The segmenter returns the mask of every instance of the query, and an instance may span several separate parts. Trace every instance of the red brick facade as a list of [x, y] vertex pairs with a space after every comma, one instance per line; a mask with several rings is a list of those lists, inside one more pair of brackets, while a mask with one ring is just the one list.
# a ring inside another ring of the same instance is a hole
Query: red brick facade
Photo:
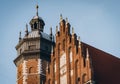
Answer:
[[80, 41], [80, 37], [77, 37], [77, 36], [74, 31], [74, 28], [72, 28], [72, 34], [71, 31], [71, 26], [68, 20], [69, 19], [64, 20], [61, 15], [60, 19], [60, 23], [59, 27], [60, 28], [56, 27], [55, 42], [54, 41], [54, 37], [52, 34], [52, 28], [49, 35], [43, 32], [45, 23], [44, 22], [41, 17], [38, 16], [38, 5], [37, 8], [37, 12], [36, 14], [30, 22], [31, 27], [31, 31], [29, 33], [27, 26], [26, 27], [26, 33], [24, 37], [22, 38], [20, 32], [19, 42], [16, 47], [17, 52], [17, 56], [14, 62], [17, 68], [17, 84], [119, 84], [120, 80], [120, 72], [119, 74], [120, 68], [120, 59], [116, 58], [113, 56], [95, 48]]
[[75, 34], [73, 28], [72, 31], [72, 35], [70, 32], [70, 25], [68, 21], [63, 19], [61, 19], [60, 24], [60, 30], [59, 32], [57, 27], [56, 32], [56, 42], [53, 53], [52, 52], [51, 59], [51, 63], [49, 64], [46, 76], [47, 77], [46, 84], [82, 84], [86, 83], [87, 84], [91, 84], [92, 82], [92, 74], [93, 76], [92, 70], [91, 61], [89, 57], [89, 50], [86, 48], [85, 54], [83, 56], [81, 47], [82, 48], [80, 39], [81, 38], [77, 39], [77, 35]]
[[28, 25], [26, 25], [25, 35], [22, 39], [21, 35], [21, 31], [19, 37], [19, 41], [17, 45], [16, 44], [17, 56], [14, 61], [14, 62], [17, 68], [17, 84], [45, 84], [46, 80], [46, 71], [47, 63], [50, 62], [50, 58], [51, 50], [53, 48], [51, 48], [54, 43], [52, 32], [52, 30], [49, 36], [48, 34], [47, 34], [43, 32], [44, 30], [44, 26], [45, 24], [41, 17], [38, 16], [38, 5], [37, 8], [36, 6], [37, 10], [36, 16], [33, 17], [30, 22], [31, 30], [32, 31], [28, 31]]
[[27, 71], [28, 74], [29, 72], [29, 75], [26, 81], [28, 84], [38, 84], [39, 81], [40, 83], [39, 78], [39, 77], [37, 73], [38, 73], [38, 65], [37, 67], [38, 63], [38, 60], [36, 59], [29, 59], [26, 65]]

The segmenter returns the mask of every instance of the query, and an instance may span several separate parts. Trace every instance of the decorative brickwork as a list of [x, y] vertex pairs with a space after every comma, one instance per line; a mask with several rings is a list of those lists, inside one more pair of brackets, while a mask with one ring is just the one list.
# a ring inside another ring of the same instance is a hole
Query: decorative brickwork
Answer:
[[[84, 54], [82, 50], [82, 45], [80, 39], [81, 38], [77, 39], [77, 35], [74, 32], [74, 30], [72, 30], [72, 35], [70, 32], [70, 25], [68, 21], [68, 20], [61, 19], [60, 24], [60, 30], [59, 32], [57, 28], [56, 37], [56, 45], [55, 45], [53, 53], [51, 55], [51, 62], [48, 67], [50, 68], [49, 73], [47, 71], [47, 77], [46, 75], [47, 79], [46, 84], [84, 84], [88, 82], [88, 81], [92, 81], [92, 75], [93, 77], [92, 70], [91, 61], [89, 57], [89, 51], [90, 50], [86, 49]], [[91, 82], [89, 83], [91, 84]]]
[[59, 29], [57, 25], [56, 27], [55, 42], [54, 41], [54, 37], [52, 34], [52, 28], [50, 28], [50, 33], [49, 35], [43, 32], [44, 30], [44, 26], [45, 24], [42, 18], [38, 16], [38, 5], [37, 8], [36, 6], [37, 10], [36, 16], [34, 16], [30, 22], [31, 29], [30, 33], [28, 30], [28, 26], [26, 24], [26, 33], [24, 37], [22, 39], [21, 35], [21, 31], [20, 33], [19, 42], [16, 47], [17, 52], [17, 56], [14, 61], [15, 64], [17, 68], [17, 84], [119, 84], [120, 74], [118, 73], [120, 70], [120, 60], [116, 58], [111, 55], [104, 52], [84, 43], [80, 41], [80, 37], [77, 37], [77, 36], [74, 31], [74, 28], [72, 28], [72, 34], [71, 31], [71, 26], [67, 18], [64, 20], [61, 14]]
[[[44, 26], [45, 24], [41, 17], [38, 16], [38, 12], [37, 10], [37, 15], [33, 17], [31, 21], [30, 20], [31, 30], [29, 33], [28, 28], [27, 24], [26, 26], [26, 31], [25, 31], [26, 33], [24, 37], [22, 39], [21, 35], [21, 31], [20, 33], [19, 42], [16, 47], [17, 52], [17, 56], [15, 60], [14, 61], [15, 64], [17, 68], [17, 84], [45, 84], [46, 78], [46, 73], [47, 63], [50, 62], [50, 57], [53, 44], [54, 46], [54, 41], [52, 33], [52, 30], [49, 36], [48, 34], [47, 34], [43, 32], [44, 30]], [[38, 6], [37, 7], [38, 9]]]

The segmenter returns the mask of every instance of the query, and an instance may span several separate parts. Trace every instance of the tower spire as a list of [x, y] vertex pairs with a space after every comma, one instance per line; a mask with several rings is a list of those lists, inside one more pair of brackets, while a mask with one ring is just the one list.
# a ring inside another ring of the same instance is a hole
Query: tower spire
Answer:
[[39, 7], [37, 3], [36, 8], [37, 11], [36, 14], [38, 17], [38, 9]]

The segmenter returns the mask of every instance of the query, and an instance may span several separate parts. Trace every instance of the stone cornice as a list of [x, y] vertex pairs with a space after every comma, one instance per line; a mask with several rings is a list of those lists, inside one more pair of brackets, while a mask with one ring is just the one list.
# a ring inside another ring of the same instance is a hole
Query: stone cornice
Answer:
[[31, 41], [40, 40], [40, 37], [35, 37], [37, 38], [24, 38], [17, 44], [15, 48], [18, 49], [23, 43], [27, 41]]

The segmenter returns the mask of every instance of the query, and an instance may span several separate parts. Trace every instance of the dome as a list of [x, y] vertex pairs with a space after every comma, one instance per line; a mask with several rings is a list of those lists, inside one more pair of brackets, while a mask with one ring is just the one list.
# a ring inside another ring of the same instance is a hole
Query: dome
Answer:
[[38, 30], [43, 31], [45, 23], [44, 22], [42, 18], [38, 16], [34, 16], [30, 22], [31, 28], [31, 30]]
[[39, 30], [43, 32], [45, 23], [44, 22], [42, 18], [40, 16], [39, 18], [38, 11], [38, 6], [37, 4], [36, 9], [37, 9], [36, 16], [33, 17], [30, 22], [32, 32], [34, 30]]

